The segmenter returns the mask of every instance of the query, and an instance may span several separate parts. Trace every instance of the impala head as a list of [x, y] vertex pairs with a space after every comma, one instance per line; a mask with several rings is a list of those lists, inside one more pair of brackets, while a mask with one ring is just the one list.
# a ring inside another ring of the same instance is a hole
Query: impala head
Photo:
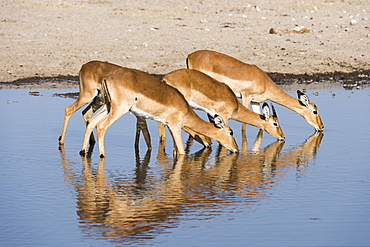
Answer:
[[316, 131], [323, 131], [324, 127], [324, 125], [319, 114], [318, 108], [317, 107], [314, 103], [310, 102], [308, 96], [299, 90], [297, 90], [298, 100], [300, 104], [302, 107], [301, 111], [301, 115], [305, 118], [308, 123], [315, 128]]
[[285, 136], [281, 128], [275, 109], [273, 105], [271, 105], [272, 109], [272, 115], [270, 115], [270, 110], [269, 105], [265, 102], [263, 105], [262, 109], [263, 115], [262, 113], [261, 118], [265, 120], [266, 122], [264, 126], [264, 130], [271, 135], [276, 138], [280, 141], [283, 141], [285, 138]]
[[218, 115], [217, 114], [213, 117], [208, 114], [209, 121], [217, 128], [216, 132], [218, 138], [216, 139], [219, 143], [230, 151], [235, 153], [239, 151], [239, 149], [233, 135], [233, 131], [230, 127], [225, 124], [222, 118]]

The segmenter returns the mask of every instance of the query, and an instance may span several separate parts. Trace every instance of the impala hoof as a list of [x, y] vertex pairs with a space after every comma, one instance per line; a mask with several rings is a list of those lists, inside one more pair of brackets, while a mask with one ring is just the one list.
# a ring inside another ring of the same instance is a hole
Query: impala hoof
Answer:
[[59, 136], [58, 140], [59, 144], [60, 145], [64, 145], [64, 140], [61, 139], [63, 139], [62, 136]]
[[79, 152], [80, 156], [85, 157], [86, 155], [86, 151], [84, 150], [82, 150]]

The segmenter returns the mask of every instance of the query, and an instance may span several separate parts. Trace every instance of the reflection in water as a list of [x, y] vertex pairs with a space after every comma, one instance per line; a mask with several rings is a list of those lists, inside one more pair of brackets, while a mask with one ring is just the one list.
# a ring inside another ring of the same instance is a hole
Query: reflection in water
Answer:
[[[233, 153], [228, 154], [227, 150], [220, 146], [213, 157], [211, 148], [206, 148], [194, 153], [181, 156], [176, 160], [168, 157], [163, 146], [159, 146], [156, 158], [156, 163], [159, 167], [157, 176], [148, 176], [148, 166], [151, 156], [151, 150], [147, 151], [143, 159], [140, 158], [138, 150], [136, 150], [136, 165], [135, 172], [125, 182], [114, 177], [109, 177], [105, 174], [104, 159], [100, 159], [96, 169], [89, 158], [82, 158], [82, 171], [80, 166], [71, 163], [61, 148], [61, 155], [66, 183], [70, 185], [76, 194], [77, 204], [77, 212], [82, 230], [88, 238], [102, 238], [112, 242], [130, 244], [154, 238], [159, 234], [168, 232], [170, 228], [178, 227], [180, 220], [203, 220], [229, 213], [236, 214], [241, 209], [258, 204], [272, 193], [272, 189], [290, 168], [295, 166], [301, 172], [315, 156], [318, 148], [323, 137], [323, 133], [316, 133], [307, 139], [304, 143], [282, 151], [285, 143], [277, 141], [264, 148], [260, 148], [262, 131], [257, 136], [252, 148], [248, 150], [248, 144], [244, 137], [243, 149], [239, 154]], [[189, 151], [192, 142], [191, 138], [187, 143]]]
[[315, 159], [317, 153], [321, 142], [324, 136], [324, 132], [316, 132], [308, 138], [306, 140], [303, 144], [297, 145], [294, 149], [288, 150], [280, 157], [279, 162], [280, 166], [287, 166], [296, 165], [297, 173], [297, 177], [302, 177], [305, 173], [309, 163], [311, 160]]
[[296, 161], [297, 166], [297, 170], [300, 172], [304, 172], [306, 167], [307, 167], [309, 160], [315, 158], [320, 144], [324, 134], [323, 132], [315, 132], [311, 137], [307, 139], [304, 145], [297, 146], [297, 148], [299, 155], [297, 153], [297, 163]]

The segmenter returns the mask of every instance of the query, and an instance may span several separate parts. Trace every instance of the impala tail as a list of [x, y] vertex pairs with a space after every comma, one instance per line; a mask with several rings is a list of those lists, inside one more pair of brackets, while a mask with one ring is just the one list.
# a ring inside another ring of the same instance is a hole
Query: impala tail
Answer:
[[86, 123], [88, 123], [88, 120], [92, 117], [93, 113], [94, 113], [104, 104], [104, 100], [101, 96], [101, 92], [98, 88], [97, 92], [98, 92], [96, 96], [95, 96], [91, 102], [82, 112], [82, 114]]
[[107, 85], [106, 81], [104, 78], [102, 85], [102, 96], [104, 104], [108, 107], [107, 108], [108, 113], [110, 112], [111, 108], [111, 99]]

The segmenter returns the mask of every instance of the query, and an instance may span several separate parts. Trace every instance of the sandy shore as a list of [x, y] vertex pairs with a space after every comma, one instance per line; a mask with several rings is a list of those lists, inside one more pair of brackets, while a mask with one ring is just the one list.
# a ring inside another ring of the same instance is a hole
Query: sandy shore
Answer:
[[244, 1], [214, 0], [195, 1], [179, 0], [160, 1], [156, 0], [120, 1], [112, 0], [1, 0], [0, 35], [2, 50], [0, 54], [0, 82], [11, 82], [21, 78], [36, 77], [54, 77], [60, 75], [76, 76], [82, 64], [92, 60], [103, 60], [156, 74], [164, 74], [179, 68], [184, 68], [186, 55], [198, 49], [211, 49], [228, 54], [248, 63], [255, 64], [267, 72], [311, 75], [319, 73], [366, 71], [370, 70], [370, 2], [366, 0], [349, 1], [345, 0], [318, 0], [296, 1], [289, 0], [279, 1], [272, 0]]

